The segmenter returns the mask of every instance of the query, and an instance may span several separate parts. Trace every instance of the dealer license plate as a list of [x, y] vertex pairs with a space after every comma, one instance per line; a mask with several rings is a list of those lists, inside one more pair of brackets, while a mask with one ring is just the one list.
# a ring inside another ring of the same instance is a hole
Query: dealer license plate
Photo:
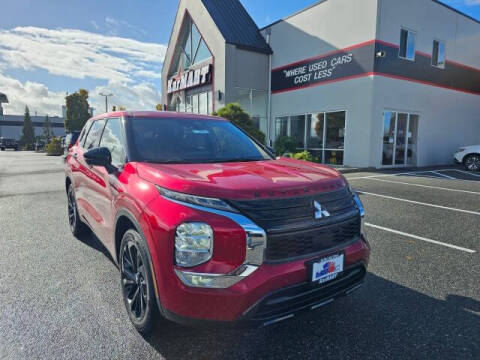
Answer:
[[312, 282], [317, 282], [321, 284], [330, 281], [334, 279], [343, 271], [344, 261], [344, 254], [339, 254], [321, 260], [313, 263], [313, 267]]

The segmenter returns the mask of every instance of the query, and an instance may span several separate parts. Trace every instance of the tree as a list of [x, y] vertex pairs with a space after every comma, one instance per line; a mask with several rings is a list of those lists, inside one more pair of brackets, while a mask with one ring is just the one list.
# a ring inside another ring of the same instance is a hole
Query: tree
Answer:
[[21, 144], [29, 150], [32, 150], [34, 146], [35, 139], [35, 135], [34, 126], [30, 116], [30, 114], [28, 106], [26, 106], [25, 109], [24, 119], [23, 130], [22, 129], [23, 135], [21, 139]]
[[256, 128], [248, 113], [246, 113], [238, 103], [231, 103], [222, 108], [213, 114], [216, 116], [219, 116], [229, 120], [252, 136], [258, 141], [263, 144], [265, 143], [266, 135], [257, 128]]
[[114, 104], [112, 107], [112, 112], [116, 112], [117, 110], [116, 106]]
[[159, 103], [156, 105], [156, 110], [159, 111], [163, 111], [164, 109], [164, 108], [163, 104]]
[[126, 107], [122, 106], [119, 106], [118, 109], [120, 111], [126, 111]]
[[65, 128], [67, 132], [80, 131], [90, 117], [88, 99], [88, 91], [84, 89], [80, 89], [79, 91], [67, 96], [66, 99], [66, 111]]
[[293, 154], [296, 152], [297, 146], [296, 140], [292, 137], [286, 136], [279, 136], [275, 141], [275, 146], [274, 144], [275, 152], [278, 156], [282, 156], [287, 153]]
[[46, 115], [43, 127], [43, 135], [48, 143], [49, 139], [53, 136], [53, 133], [51, 129], [51, 123], [48, 115]]

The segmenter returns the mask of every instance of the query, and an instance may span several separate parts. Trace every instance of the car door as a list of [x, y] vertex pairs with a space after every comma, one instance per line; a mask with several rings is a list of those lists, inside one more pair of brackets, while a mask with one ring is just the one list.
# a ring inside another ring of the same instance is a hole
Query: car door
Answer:
[[98, 147], [100, 139], [105, 123], [105, 119], [101, 119], [93, 121], [83, 145], [76, 149], [76, 155], [77, 169], [74, 181], [76, 182], [76, 196], [79, 213], [85, 219], [97, 236], [99, 235], [99, 227], [102, 222], [102, 216], [96, 209], [94, 205], [95, 201], [94, 197], [96, 192], [94, 190], [98, 183], [102, 184], [102, 179], [98, 176], [94, 166], [91, 166], [87, 164], [84, 158], [84, 153], [89, 150]]
[[119, 193], [119, 186], [118, 177], [121, 176], [126, 160], [125, 143], [123, 129], [123, 120], [120, 118], [108, 118], [100, 140], [99, 146], [108, 148], [111, 154], [112, 160], [112, 165], [117, 169], [109, 174], [106, 168], [97, 166], [93, 166], [91, 170], [95, 177], [95, 181], [92, 181], [89, 189], [91, 193], [92, 205], [97, 213], [101, 216], [101, 222], [98, 227], [99, 229], [97, 234], [101, 239], [104, 244], [110, 251], [114, 252], [114, 238], [113, 233], [115, 212], [114, 205], [116, 198]]
[[88, 121], [83, 128], [79, 138], [77, 144], [67, 151], [66, 156], [66, 162], [70, 171], [71, 180], [73, 181], [75, 192], [78, 199], [78, 185], [82, 178], [81, 173], [82, 169], [78, 160], [78, 156], [83, 154], [83, 145], [85, 141], [90, 128], [92, 124], [92, 121]]

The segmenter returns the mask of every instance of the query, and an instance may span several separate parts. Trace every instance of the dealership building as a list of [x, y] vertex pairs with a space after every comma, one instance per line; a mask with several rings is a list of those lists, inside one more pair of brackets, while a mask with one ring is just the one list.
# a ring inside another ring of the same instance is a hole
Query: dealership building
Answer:
[[480, 22], [435, 0], [323, 0], [260, 30], [238, 0], [180, 0], [162, 72], [162, 101], [171, 110], [208, 114], [232, 102], [239, 102], [265, 134], [271, 144], [281, 135], [295, 138], [299, 152], [305, 148], [327, 164], [360, 167], [396, 167], [447, 164], [452, 161], [452, 153], [460, 146], [480, 143]]
[[[9, 103], [7, 95], [0, 92], [0, 137], [19, 140], [23, 133], [24, 115], [5, 115], [2, 103]], [[58, 116], [54, 116], [49, 118], [50, 122], [50, 129], [54, 136], [65, 136], [64, 119]], [[34, 128], [35, 136], [39, 136], [43, 135], [44, 129], [45, 116], [39, 116], [35, 115], [31, 117]]]

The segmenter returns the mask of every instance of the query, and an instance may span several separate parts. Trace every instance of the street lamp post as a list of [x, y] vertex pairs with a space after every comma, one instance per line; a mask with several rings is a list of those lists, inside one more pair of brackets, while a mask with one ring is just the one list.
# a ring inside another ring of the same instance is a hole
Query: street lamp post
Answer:
[[98, 95], [105, 97], [105, 112], [108, 113], [108, 97], [114, 96], [113, 95], [112, 93], [106, 94], [101, 93]]

